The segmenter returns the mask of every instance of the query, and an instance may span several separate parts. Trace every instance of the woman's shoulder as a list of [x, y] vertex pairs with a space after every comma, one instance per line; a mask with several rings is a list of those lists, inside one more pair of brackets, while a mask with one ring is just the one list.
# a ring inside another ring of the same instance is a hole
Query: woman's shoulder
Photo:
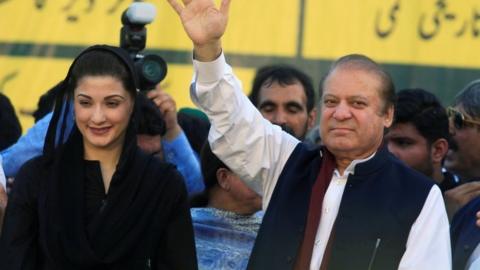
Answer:
[[145, 169], [147, 174], [152, 180], [157, 181], [161, 181], [169, 184], [167, 186], [176, 187], [183, 186], [185, 189], [183, 178], [177, 169], [175, 165], [164, 161], [156, 157], [143, 153], [140, 154], [144, 157], [139, 158], [148, 164]]
[[37, 176], [38, 178], [41, 174], [43, 170], [44, 171], [47, 169], [44, 156], [40, 154], [40, 156], [33, 157], [33, 158], [25, 162], [20, 168], [15, 178], [15, 180], [28, 176], [31, 177]]
[[25, 198], [33, 198], [37, 196], [40, 186], [41, 180], [44, 179], [46, 168], [43, 156], [38, 156], [29, 160], [22, 165], [13, 181], [12, 196], [21, 196]]

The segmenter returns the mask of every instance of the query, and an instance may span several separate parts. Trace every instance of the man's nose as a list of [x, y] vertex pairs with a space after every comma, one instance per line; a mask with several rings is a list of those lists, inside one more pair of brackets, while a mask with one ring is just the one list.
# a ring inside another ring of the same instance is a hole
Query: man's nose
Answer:
[[351, 109], [349, 105], [342, 102], [338, 104], [338, 105], [335, 109], [333, 116], [336, 120], [343, 120], [351, 118], [352, 115], [350, 109]]
[[279, 125], [286, 124], [287, 118], [287, 117], [286, 113], [282, 110], [278, 110], [274, 115], [272, 123]]

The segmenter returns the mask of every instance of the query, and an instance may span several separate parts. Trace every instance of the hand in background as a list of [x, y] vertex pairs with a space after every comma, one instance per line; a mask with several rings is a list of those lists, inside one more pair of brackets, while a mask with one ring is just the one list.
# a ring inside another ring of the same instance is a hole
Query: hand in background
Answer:
[[449, 190], [444, 193], [448, 213], [450, 218], [461, 208], [473, 199], [480, 196], [480, 181], [475, 181], [473, 182], [469, 182]]
[[176, 138], [182, 131], [180, 125], [178, 124], [176, 103], [172, 97], [163, 90], [161, 88], [159, 83], [155, 88], [147, 93], [147, 97], [153, 101], [162, 113], [166, 126], [166, 133], [163, 137], [167, 140], [170, 141]]
[[476, 215], [477, 219], [476, 224], [479, 228], [480, 226], [480, 211], [478, 211]]

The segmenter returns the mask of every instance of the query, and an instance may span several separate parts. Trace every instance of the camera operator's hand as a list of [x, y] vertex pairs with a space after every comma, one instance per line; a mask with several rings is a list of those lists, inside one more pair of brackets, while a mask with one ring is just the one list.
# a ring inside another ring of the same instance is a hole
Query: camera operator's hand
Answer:
[[230, 3], [230, 0], [222, 0], [219, 10], [216, 8], [213, 0], [183, 0], [183, 7], [177, 0], [167, 0], [180, 17], [184, 28], [194, 45], [194, 55], [197, 60], [202, 61], [211, 61], [217, 58], [221, 52], [221, 44], [220, 40], [225, 31], [228, 19], [228, 11]]
[[176, 138], [182, 131], [177, 119], [177, 113], [176, 104], [173, 98], [168, 94], [161, 89], [160, 84], [157, 84], [156, 89], [152, 90], [147, 93], [147, 97], [153, 101], [162, 113], [166, 126], [166, 132], [164, 136], [166, 140], [170, 141]]

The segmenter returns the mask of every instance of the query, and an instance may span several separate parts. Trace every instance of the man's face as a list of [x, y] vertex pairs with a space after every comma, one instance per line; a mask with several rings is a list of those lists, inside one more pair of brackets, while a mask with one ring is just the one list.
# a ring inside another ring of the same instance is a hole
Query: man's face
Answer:
[[324, 83], [324, 90], [322, 101], [320, 132], [323, 144], [339, 159], [352, 160], [361, 158], [365, 158], [374, 153], [381, 144], [383, 137], [383, 129], [391, 124], [393, 116], [393, 108], [389, 108], [384, 114], [383, 111], [384, 103], [380, 97], [381, 82], [377, 75], [357, 68], [339, 67], [332, 72]]
[[388, 144], [388, 148], [391, 153], [411, 167], [429, 177], [433, 177], [433, 165], [431, 155], [432, 152], [431, 147], [426, 138], [421, 135], [412, 123], [397, 123], [391, 126], [389, 131], [385, 136], [385, 140]]
[[303, 140], [308, 129], [312, 127], [315, 121], [316, 113], [315, 109], [309, 113], [307, 110], [307, 99], [302, 85], [299, 81], [291, 85], [281, 85], [275, 82], [268, 86], [263, 86], [261, 87], [258, 99], [258, 109], [265, 118], [274, 124], [282, 126], [286, 126], [292, 130], [294, 136], [299, 139]]
[[[452, 133], [452, 145], [447, 155], [445, 162], [445, 166], [449, 169], [463, 177], [470, 178], [475, 177], [479, 177], [480, 175], [475, 175], [480, 168], [480, 126], [466, 123], [464, 127], [458, 130], [453, 124], [451, 119], [450, 121], [450, 129]], [[455, 109], [463, 114], [468, 119], [472, 119], [471, 117], [467, 116], [462, 107], [456, 107]], [[473, 119], [478, 121], [480, 119]]]

